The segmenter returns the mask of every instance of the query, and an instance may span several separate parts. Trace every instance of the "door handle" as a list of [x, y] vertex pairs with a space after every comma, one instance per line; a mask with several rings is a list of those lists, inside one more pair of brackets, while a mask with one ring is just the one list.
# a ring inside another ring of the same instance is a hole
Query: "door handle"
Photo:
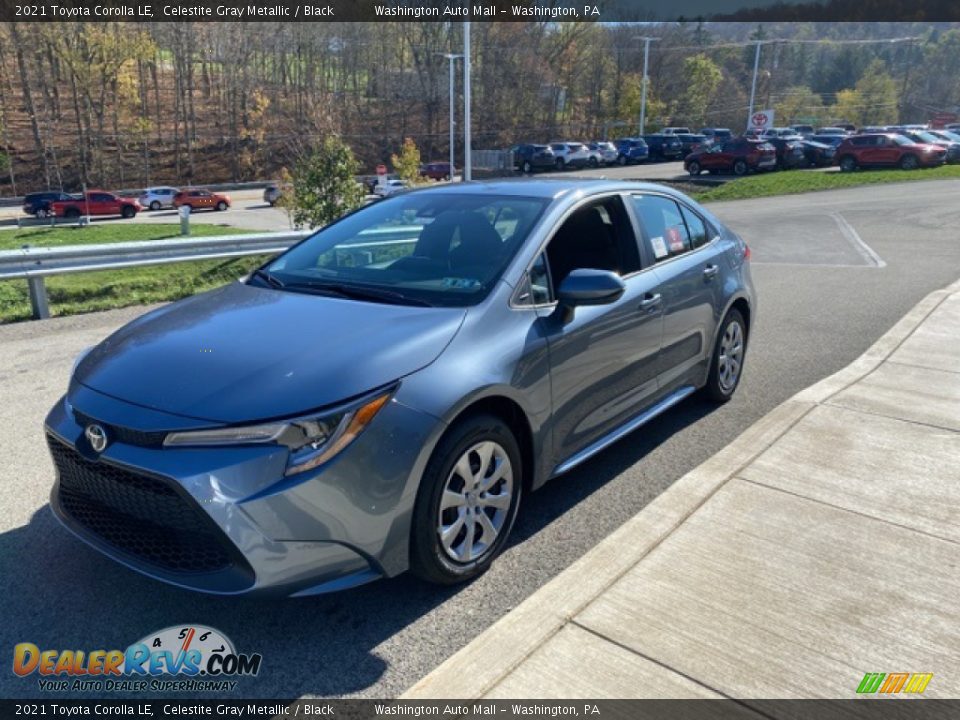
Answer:
[[640, 304], [640, 310], [647, 310], [655, 307], [661, 302], [662, 298], [660, 293], [650, 294], [652, 293], [647, 293], [644, 297]]
[[711, 264], [706, 266], [703, 272], [705, 279], [710, 280], [718, 274], [719, 270], [719, 266]]

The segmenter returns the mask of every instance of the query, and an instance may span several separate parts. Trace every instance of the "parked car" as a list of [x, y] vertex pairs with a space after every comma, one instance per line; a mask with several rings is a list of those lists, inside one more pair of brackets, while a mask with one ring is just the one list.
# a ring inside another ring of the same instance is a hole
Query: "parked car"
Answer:
[[661, 130], [661, 134], [667, 135], [671, 135], [690, 134], [691, 132], [690, 128], [680, 126], [682, 127], [666, 127]]
[[817, 128], [816, 135], [837, 135], [844, 136], [850, 133], [843, 127], [829, 126]]
[[[483, 573], [506, 546], [524, 495], [565, 473], [699, 390], [707, 401], [726, 402], [741, 381], [756, 308], [748, 245], [704, 207], [668, 187], [629, 182], [515, 180], [438, 186], [373, 203], [315, 233], [254, 271], [247, 279], [146, 312], [77, 359], [66, 392], [45, 417], [45, 434], [56, 474], [49, 507], [64, 526], [99, 552], [143, 574], [183, 588], [233, 596], [254, 593], [305, 597], [411, 571], [423, 579], [446, 585], [468, 581]], [[407, 232], [408, 243], [375, 247], [376, 232], [386, 226]], [[52, 531], [44, 540], [69, 559], [63, 538]], [[94, 568], [85, 582], [110, 585]]]
[[75, 199], [78, 197], [59, 191], [45, 191], [39, 192], [25, 194], [22, 208], [23, 212], [28, 215], [33, 215], [39, 218], [47, 217], [53, 214], [51, 203], [58, 201], [67, 201]]
[[729, 128], [711, 128], [701, 128], [698, 133], [704, 135], [712, 141], [732, 139], [733, 133]]
[[451, 180], [455, 173], [455, 169], [452, 169], [449, 161], [436, 161], [423, 165], [420, 169], [420, 175], [429, 179], [439, 181]]
[[798, 168], [807, 165], [807, 160], [802, 146], [803, 141], [802, 137], [794, 135], [789, 137], [774, 137], [764, 139], [775, 148], [777, 160], [777, 165], [778, 169], [785, 170]]
[[944, 129], [955, 133], [960, 132], [960, 123], [949, 123], [944, 126], [943, 130]]
[[136, 199], [122, 197], [115, 194], [99, 190], [90, 190], [81, 196], [63, 200], [58, 200], [51, 203], [51, 209], [56, 217], [76, 218], [82, 216], [113, 216], [118, 215], [127, 219], [135, 217], [143, 208]]
[[645, 161], [649, 158], [649, 148], [646, 142], [641, 138], [623, 138], [616, 141], [617, 154], [617, 162], [621, 165], [634, 164]]
[[563, 170], [569, 168], [581, 168], [589, 165], [590, 155], [588, 149], [582, 142], [553, 142], [550, 146], [555, 156], [555, 166], [557, 170]]
[[830, 145], [835, 148], [845, 140], [847, 136], [846, 135], [832, 134], [817, 134], [808, 139], [818, 143]]
[[138, 200], [143, 207], [155, 211], [164, 208], [173, 208], [173, 199], [180, 190], [177, 188], [166, 186], [153, 187], [146, 188], [140, 196]]
[[917, 143], [901, 135], [892, 133], [853, 135], [838, 146], [836, 153], [837, 163], [842, 171], [849, 172], [860, 168], [892, 166], [909, 170], [919, 167], [933, 167], [945, 163], [946, 149], [938, 145]]
[[684, 167], [691, 176], [698, 176], [704, 169], [712, 173], [729, 172], [739, 176], [746, 175], [749, 171], [766, 170], [774, 170], [777, 166], [777, 154], [775, 148], [769, 142], [742, 138], [734, 138], [693, 152], [684, 160]]
[[190, 208], [191, 212], [199, 210], [207, 209], [219, 211], [226, 211], [231, 205], [231, 199], [228, 194], [209, 191], [204, 189], [187, 189], [181, 191], [174, 196], [174, 206], [178, 208], [186, 206]]
[[790, 126], [790, 129], [794, 131], [798, 135], [806, 139], [807, 139], [813, 135], [815, 131], [814, 127], [812, 125], [802, 124], [795, 124]]
[[595, 141], [586, 144], [589, 154], [588, 164], [592, 167], [596, 167], [600, 165], [609, 165], [615, 163], [618, 158], [618, 152], [616, 147], [612, 142], [606, 141]]
[[531, 144], [520, 144], [511, 148], [513, 157], [514, 167], [524, 173], [529, 174], [538, 169], [553, 169], [556, 165], [556, 158], [553, 151], [549, 145]]
[[682, 142], [675, 136], [656, 133], [644, 135], [643, 138], [649, 149], [649, 156], [651, 160], [677, 160], [681, 158], [682, 154]]
[[917, 143], [938, 145], [946, 149], [945, 163], [952, 164], [960, 163], [960, 142], [950, 139], [946, 139], [930, 131], [918, 130], [904, 130], [901, 134]]
[[960, 142], [960, 133], [948, 130], [931, 130], [927, 131], [934, 135], [948, 141], [955, 142]]
[[830, 144], [817, 142], [813, 140], [804, 140], [800, 142], [804, 156], [807, 165], [815, 167], [833, 166], [836, 153], [836, 146]]
[[798, 133], [791, 127], [776, 127], [772, 128], [768, 128], [762, 131], [759, 136], [761, 139], [780, 138], [793, 138], [798, 137]]
[[263, 197], [263, 201], [271, 206], [275, 206], [277, 202], [281, 199], [282, 193], [278, 184], [269, 184], [264, 190]]
[[685, 158], [688, 154], [711, 142], [705, 135], [699, 134], [685, 133], [679, 134], [675, 135], [681, 141], [681, 157]]
[[408, 189], [409, 185], [406, 181], [399, 179], [389, 179], [382, 183], [378, 183], [374, 189], [374, 194], [382, 197], [386, 197], [401, 192]]

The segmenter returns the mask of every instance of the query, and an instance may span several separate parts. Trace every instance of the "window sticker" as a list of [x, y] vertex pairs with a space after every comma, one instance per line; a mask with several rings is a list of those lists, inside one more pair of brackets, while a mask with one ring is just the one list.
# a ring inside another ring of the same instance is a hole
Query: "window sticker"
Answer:
[[659, 259], [668, 256], [668, 251], [666, 245], [662, 236], [656, 236], [651, 239], [651, 242], [655, 258]]
[[479, 280], [470, 278], [444, 277], [442, 281], [443, 287], [447, 289], [459, 289], [472, 290], [480, 288], [482, 285]]
[[676, 226], [671, 226], [665, 231], [670, 252], [675, 253], [683, 252], [686, 248], [681, 234], [679, 230]]

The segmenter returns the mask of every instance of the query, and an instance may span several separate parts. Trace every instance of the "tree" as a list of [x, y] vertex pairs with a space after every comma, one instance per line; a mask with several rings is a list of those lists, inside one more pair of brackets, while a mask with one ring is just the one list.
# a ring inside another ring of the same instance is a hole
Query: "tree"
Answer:
[[706, 125], [707, 111], [712, 102], [723, 77], [721, 70], [713, 61], [704, 54], [699, 54], [684, 60], [684, 75], [687, 79], [687, 85], [681, 96], [677, 110], [684, 122], [696, 125]]
[[840, 90], [837, 95], [832, 111], [837, 120], [851, 122], [857, 125], [883, 125], [892, 123], [897, 113], [897, 102], [898, 96], [896, 82], [885, 70], [883, 62], [877, 58], [870, 65], [862, 78], [858, 81], [853, 89]]
[[297, 164], [292, 175], [292, 196], [289, 200], [294, 224], [298, 226], [307, 225], [312, 228], [325, 225], [360, 206], [364, 198], [363, 190], [355, 178], [359, 167], [352, 150], [338, 136], [332, 135], [326, 138], [321, 146], [308, 157]]
[[411, 185], [415, 185], [423, 182], [420, 172], [421, 158], [419, 149], [413, 140], [409, 137], [405, 139], [399, 155], [395, 154], [391, 154], [391, 163], [395, 171], [401, 179]]
[[782, 99], [774, 105], [775, 115], [779, 124], [784, 125], [794, 123], [808, 123], [816, 125], [824, 123], [825, 117], [825, 109], [821, 98], [808, 87], [800, 85], [787, 88], [782, 95]]

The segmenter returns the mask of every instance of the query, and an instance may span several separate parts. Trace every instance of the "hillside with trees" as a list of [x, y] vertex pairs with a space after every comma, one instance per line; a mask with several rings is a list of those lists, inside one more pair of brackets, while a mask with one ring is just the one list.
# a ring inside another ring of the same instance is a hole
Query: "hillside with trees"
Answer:
[[[424, 160], [447, 157], [448, 62], [441, 53], [462, 50], [461, 25], [437, 23], [49, 23], [0, 25], [0, 193], [86, 186], [140, 187], [148, 184], [237, 181], [276, 177], [336, 133], [347, 142], [365, 172], [399, 151], [406, 137], [414, 138]], [[934, 111], [956, 111], [960, 102], [960, 26], [942, 23], [689, 23], [643, 25], [643, 33], [659, 38], [651, 46], [647, 119], [651, 129], [666, 124], [717, 125], [742, 130], [747, 113], [756, 41], [763, 41], [756, 106], [776, 108], [778, 122], [848, 122], [866, 124], [927, 121]], [[504, 148], [519, 140], [612, 138], [637, 132], [643, 55], [638, 26], [579, 23], [475, 23], [473, 31], [473, 124], [475, 148]], [[462, 62], [458, 61], [458, 107]]]

